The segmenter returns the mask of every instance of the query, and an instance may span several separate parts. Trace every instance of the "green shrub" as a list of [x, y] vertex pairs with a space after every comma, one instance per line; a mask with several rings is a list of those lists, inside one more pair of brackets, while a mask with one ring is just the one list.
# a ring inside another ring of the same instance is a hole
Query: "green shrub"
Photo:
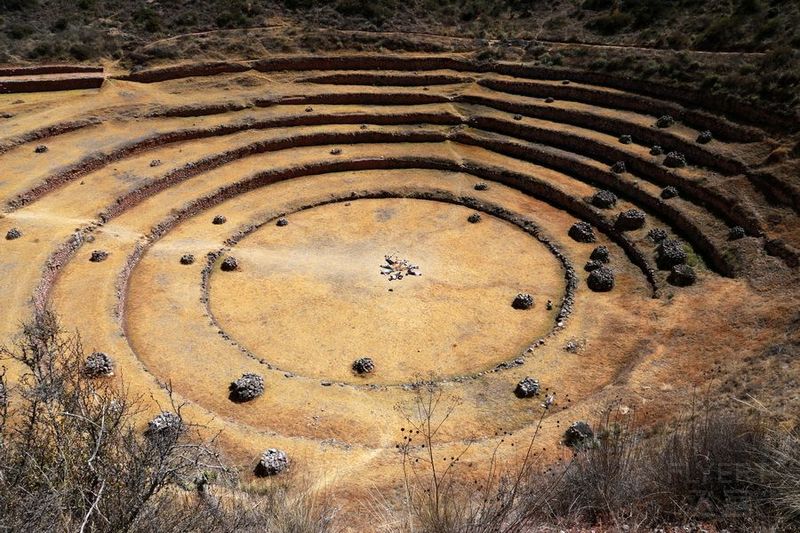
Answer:
[[602, 35], [613, 35], [622, 31], [634, 22], [634, 17], [627, 13], [619, 12], [598, 17], [586, 23], [586, 28]]
[[69, 48], [69, 54], [75, 59], [79, 61], [83, 61], [89, 59], [93, 57], [95, 52], [93, 48], [87, 44], [81, 43], [76, 43]]

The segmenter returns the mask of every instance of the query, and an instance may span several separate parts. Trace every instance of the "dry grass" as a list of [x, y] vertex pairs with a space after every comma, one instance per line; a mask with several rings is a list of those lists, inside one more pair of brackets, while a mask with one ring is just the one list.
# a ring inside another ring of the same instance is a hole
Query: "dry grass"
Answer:
[[[83, 370], [85, 355], [79, 338], [65, 334], [54, 315], [47, 312], [25, 325], [14, 347], [0, 349], [2, 357], [20, 362], [26, 370], [3, 400], [0, 427], [0, 530], [125, 532], [252, 531], [298, 532], [331, 531], [333, 514], [325, 502], [296, 495], [285, 486], [273, 483], [257, 494], [241, 491], [235, 472], [223, 465], [212, 441], [199, 440], [198, 429], [182, 417], [182, 406], [174, 403], [162, 409], [176, 417], [177, 423], [166, 430], [142, 432], [135, 423], [141, 403], [109, 379], [88, 378]], [[6, 390], [4, 375], [0, 375], [0, 389]]]
[[741, 411], [718, 414], [706, 405], [687, 405], [684, 417], [667, 427], [646, 430], [635, 425], [632, 417], [622, 418], [616, 405], [598, 422], [595, 440], [549, 468], [539, 463], [534, 453], [536, 433], [532, 439], [529, 452], [519, 467], [501, 472], [492, 458], [492, 468], [484, 479], [472, 479], [457, 457], [440, 459], [435, 436], [457, 406], [435, 387], [421, 383], [417, 403], [400, 446], [406, 466], [404, 509], [392, 511], [387, 502], [377, 498], [373, 510], [390, 531], [461, 532], [506, 532], [564, 527], [609, 527], [615, 530], [643, 530], [671, 525], [704, 524], [733, 531], [749, 531], [796, 527], [800, 518], [800, 457], [797, 431], [766, 430], [764, 415], [752, 416]]

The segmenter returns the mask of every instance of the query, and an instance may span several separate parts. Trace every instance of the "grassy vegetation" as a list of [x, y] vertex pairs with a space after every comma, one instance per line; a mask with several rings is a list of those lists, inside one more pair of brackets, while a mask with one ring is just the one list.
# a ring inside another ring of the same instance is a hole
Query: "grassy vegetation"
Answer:
[[213, 442], [201, 439], [200, 428], [183, 418], [182, 406], [173, 402], [161, 410], [173, 414], [178, 423], [164, 431], [144, 432], [136, 423], [144, 402], [130, 396], [117, 380], [88, 377], [83, 371], [85, 356], [79, 338], [64, 333], [54, 315], [48, 313], [25, 325], [14, 347], [0, 349], [0, 356], [25, 369], [12, 387], [0, 373], [0, 502], [0, 531], [184, 532], [191, 531], [331, 531], [331, 513], [325, 502], [291, 490], [284, 484], [271, 484], [256, 492], [242, 490], [236, 471], [224, 464]]
[[[119, 59], [127, 66], [166, 59], [263, 55], [264, 51], [295, 52], [306, 50], [371, 49], [444, 51], [449, 45], [422, 44], [414, 38], [382, 36], [370, 40], [350, 34], [331, 36], [318, 35], [317, 29], [417, 32], [500, 40], [493, 48], [484, 41], [475, 43], [485, 59], [527, 60], [553, 66], [590, 68], [649, 80], [687, 85], [721, 95], [729, 95], [782, 112], [795, 112], [800, 106], [800, 4], [786, 0], [561, 0], [549, 2], [524, 2], [520, 0], [375, 0], [367, 3], [360, 0], [283, 0], [263, 1], [183, 0], [156, 3], [143, 0], [0, 0], [0, 58], [0, 62]], [[725, 51], [765, 53], [759, 56], [721, 59], [710, 56], [671, 54], [655, 56], [635, 47], [683, 51]], [[197, 46], [170, 43], [148, 46], [152, 42], [178, 35], [223, 30], [219, 37]], [[574, 48], [551, 50], [548, 41], [623, 45], [623, 49]], [[259, 38], [249, 34], [227, 34], [223, 31], [277, 25], [282, 28]]]
[[733, 531], [794, 530], [800, 526], [800, 488], [796, 482], [800, 469], [800, 430], [767, 429], [766, 414], [758, 405], [728, 413], [693, 403], [682, 407], [682, 416], [668, 426], [638, 427], [635, 414], [612, 406], [596, 424], [594, 439], [567, 453], [554, 464], [543, 465], [537, 458], [542, 449], [536, 442], [546, 411], [555, 407], [542, 404], [542, 414], [521, 466], [504, 472], [491, 456], [489, 475], [476, 479], [458, 456], [440, 460], [435, 438], [456, 406], [437, 389], [421, 383], [415, 409], [400, 445], [406, 464], [406, 506], [400, 509], [382, 508], [377, 515], [394, 530], [446, 533], [467, 532], [512, 532], [553, 528], [588, 528], [603, 526], [616, 530], [636, 530], [691, 525]]

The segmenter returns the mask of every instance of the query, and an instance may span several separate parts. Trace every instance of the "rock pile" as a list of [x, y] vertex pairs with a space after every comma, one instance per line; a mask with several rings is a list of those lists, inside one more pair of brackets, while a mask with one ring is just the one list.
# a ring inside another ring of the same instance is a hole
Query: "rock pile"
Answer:
[[672, 186], [668, 186], [661, 190], [661, 199], [669, 199], [677, 197], [679, 193], [676, 187]]
[[45, 145], [39, 145], [35, 147], [35, 153], [40, 153], [38, 154], [44, 153], [48, 151], [48, 147]]
[[668, 237], [667, 231], [662, 228], [653, 228], [648, 231], [647, 236], [653, 243], [657, 244], [659, 243]]
[[288, 220], [284, 217], [279, 217], [276, 221], [276, 226], [280, 227], [284, 227], [288, 225]]
[[111, 357], [105, 353], [101, 352], [95, 352], [88, 356], [84, 364], [84, 374], [90, 377], [100, 377], [113, 375], [114, 366]]
[[694, 284], [696, 280], [696, 273], [689, 265], [683, 264], [679, 264], [674, 266], [673, 266], [667, 280], [670, 284], [680, 287], [685, 287]]
[[181, 256], [180, 260], [180, 264], [185, 265], [190, 265], [194, 263], [195, 259], [193, 255], [191, 254], [185, 254]]
[[591, 198], [591, 204], [596, 207], [603, 209], [607, 209], [612, 208], [617, 204], [618, 198], [613, 192], [606, 190], [598, 190]]
[[488, 189], [489, 187], [487, 183], [483, 182], [479, 182], [474, 185], [474, 189], [478, 191], [484, 191]]
[[400, 259], [394, 255], [385, 255], [384, 258], [385, 262], [380, 267], [381, 275], [388, 276], [388, 281], [401, 280], [406, 276], [420, 276], [421, 274], [417, 265], [411, 264], [408, 260]]
[[598, 261], [604, 263], [608, 263], [610, 259], [610, 253], [607, 247], [602, 245], [597, 247], [591, 252], [590, 257], [591, 260]]
[[588, 272], [592, 272], [593, 271], [603, 267], [603, 263], [599, 261], [595, 260], [591, 260], [586, 263], [583, 269]]
[[655, 156], [660, 156], [664, 154], [664, 150], [663, 149], [660, 145], [653, 145], [650, 150], [650, 155]]
[[255, 469], [255, 474], [262, 477], [276, 475], [286, 470], [289, 465], [289, 461], [285, 452], [272, 448], [265, 451], [262, 455]]
[[664, 165], [670, 168], [684, 168], [687, 164], [685, 155], [677, 151], [673, 151], [668, 153], [664, 161]]
[[672, 116], [668, 115], [662, 115], [656, 122], [656, 126], [659, 128], [667, 128], [672, 126], [675, 122]]
[[734, 226], [730, 228], [728, 235], [728, 240], [737, 240], [745, 237], [746, 234], [744, 229], [740, 226]]
[[95, 250], [91, 252], [90, 261], [95, 263], [105, 261], [108, 257], [108, 252], [101, 250]]
[[532, 397], [538, 395], [540, 388], [539, 381], [535, 379], [530, 377], [526, 377], [518, 383], [515, 389], [515, 395], [520, 398], [527, 398]]
[[696, 140], [697, 143], [702, 144], [706, 144], [710, 143], [713, 139], [713, 135], [712, 135], [711, 131], [707, 130], [701, 132], [698, 136]]
[[163, 411], [151, 420], [148, 424], [145, 434], [151, 438], [173, 438], [183, 431], [184, 427], [181, 419], [175, 412]]
[[619, 231], [630, 231], [639, 229], [643, 227], [645, 223], [645, 213], [636, 209], [629, 209], [618, 214], [615, 224], [615, 228]]
[[353, 362], [352, 367], [353, 371], [360, 375], [367, 374], [373, 372], [375, 367], [374, 362], [371, 358], [367, 357], [362, 357]]
[[628, 145], [633, 143], [631, 135], [625, 135], [621, 135], [618, 140], [622, 144]]
[[594, 439], [594, 435], [593, 431], [588, 423], [584, 421], [576, 421], [567, 428], [564, 437], [564, 444], [569, 447], [576, 448], [580, 448], [592, 443]]
[[221, 264], [221, 270], [228, 272], [234, 271], [238, 269], [238, 261], [234, 257], [230, 256], [225, 258]]
[[587, 279], [587, 284], [590, 289], [595, 292], [607, 292], [612, 290], [614, 286], [614, 279], [615, 281], [613, 270], [605, 266], [591, 271]]
[[223, 215], [217, 215], [213, 217], [212, 222], [213, 224], [217, 225], [221, 225], [226, 223], [227, 221], [226, 217]]
[[658, 246], [656, 252], [656, 261], [659, 269], [666, 270], [671, 270], [673, 266], [685, 263], [687, 259], [687, 254], [682, 245], [679, 241], [672, 239], [664, 239]]
[[610, 168], [611, 172], [617, 174], [622, 174], [626, 172], [626, 166], [624, 162], [622, 161], [616, 161]]
[[527, 310], [533, 307], [534, 303], [534, 299], [530, 294], [526, 293], [518, 293], [512, 302], [512, 308], [519, 310]]
[[591, 243], [596, 241], [592, 226], [588, 223], [584, 221], [579, 221], [572, 225], [567, 233], [574, 241], [585, 243]]
[[473, 213], [467, 218], [468, 222], [473, 223], [478, 223], [481, 219], [481, 215], [478, 213]]
[[244, 402], [252, 400], [260, 396], [264, 393], [264, 380], [262, 376], [254, 373], [245, 373], [238, 379], [230, 384], [229, 388], [231, 400], [238, 402]]
[[14, 240], [18, 239], [22, 237], [22, 232], [17, 228], [11, 228], [6, 234], [6, 240]]

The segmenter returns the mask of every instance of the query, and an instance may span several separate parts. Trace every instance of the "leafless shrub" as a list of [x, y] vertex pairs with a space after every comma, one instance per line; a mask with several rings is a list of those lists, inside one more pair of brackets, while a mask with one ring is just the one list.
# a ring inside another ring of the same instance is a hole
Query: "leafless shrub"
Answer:
[[[214, 440], [200, 439], [200, 427], [189, 423], [182, 415], [182, 405], [173, 402], [160, 408], [181, 426], [179, 431], [161, 431], [155, 439], [135, 424], [143, 410], [143, 402], [131, 396], [124, 385], [114, 380], [93, 380], [83, 372], [85, 356], [79, 337], [65, 334], [53, 313], [45, 312], [24, 326], [13, 347], [0, 349], [0, 356], [24, 369], [0, 409], [0, 530], [48, 532], [77, 531], [107, 532], [266, 531], [329, 531], [333, 524], [327, 503], [309, 507], [304, 499], [291, 495], [287, 487], [271, 484], [260, 494], [242, 491], [235, 472], [224, 466], [214, 446]], [[3, 371], [0, 380], [4, 390], [7, 386]]]
[[496, 447], [488, 456], [488, 473], [478, 478], [468, 475], [468, 466], [461, 461], [470, 447], [469, 443], [456, 455], [445, 456], [437, 436], [459, 404], [456, 400], [447, 396], [432, 380], [420, 381], [415, 384], [416, 394], [413, 407], [406, 413], [407, 427], [401, 428], [402, 440], [398, 447], [403, 459], [405, 507], [400, 516], [387, 511], [387, 504], [378, 498], [376, 508], [384, 524], [391, 524], [391, 530], [440, 533], [503, 532], [519, 531], [531, 526], [535, 518], [521, 501], [537, 506], [546, 501], [550, 489], [559, 479], [550, 477], [550, 468], [545, 472], [538, 469], [535, 460], [539, 452], [533, 449], [546, 413], [553, 404], [552, 395], [547, 396], [541, 406], [541, 413], [521, 464], [514, 471], [505, 472], [497, 463], [497, 451], [506, 439], [500, 438]]

